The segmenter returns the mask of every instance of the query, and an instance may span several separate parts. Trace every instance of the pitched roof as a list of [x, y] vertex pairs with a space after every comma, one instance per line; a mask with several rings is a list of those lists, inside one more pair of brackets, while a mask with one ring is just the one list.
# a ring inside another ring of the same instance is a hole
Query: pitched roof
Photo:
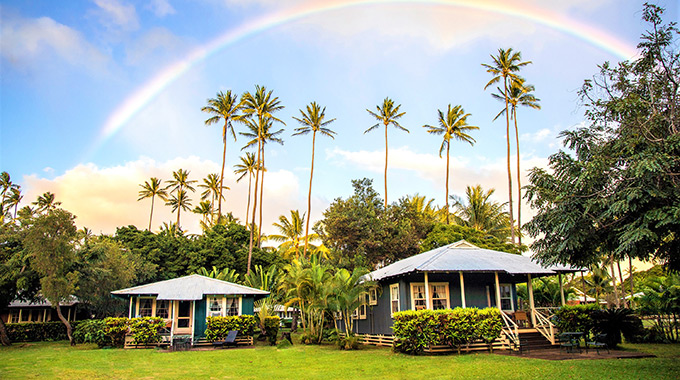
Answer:
[[[514, 275], [520, 274], [549, 275], [558, 273], [552, 267], [546, 268], [533, 261], [530, 257], [476, 247], [465, 240], [457, 242], [401, 260], [372, 272], [367, 276], [375, 280], [379, 280], [413, 272], [451, 272], [455, 271], [470, 272], [502, 272]], [[554, 267], [559, 271], [578, 271], [579, 269], [564, 266]]]
[[[52, 303], [48, 300], [44, 298], [39, 294], [36, 300], [26, 300], [16, 299], [11, 302], [8, 306], [9, 308], [32, 307], [52, 307]], [[70, 295], [67, 300], [60, 302], [60, 306], [71, 306], [80, 303], [80, 301], [76, 296]]]
[[111, 292], [114, 295], [120, 296], [143, 295], [157, 295], [157, 300], [200, 300], [205, 295], [251, 295], [263, 297], [268, 295], [270, 292], [203, 276], [196, 274], [186, 276], [138, 286]]

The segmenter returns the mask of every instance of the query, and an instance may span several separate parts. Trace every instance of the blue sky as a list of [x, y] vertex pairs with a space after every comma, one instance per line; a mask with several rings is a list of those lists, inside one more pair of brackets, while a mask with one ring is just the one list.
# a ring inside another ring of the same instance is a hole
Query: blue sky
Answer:
[[[251, 92], [257, 83], [272, 90], [286, 108], [277, 115], [285, 122], [284, 145], [268, 147], [265, 210], [266, 226], [291, 209], [305, 209], [310, 160], [310, 137], [291, 137], [299, 110], [313, 100], [327, 107], [327, 115], [338, 119], [330, 127], [338, 133], [336, 140], [318, 138], [312, 219], [316, 220], [333, 199], [351, 194], [351, 179], [370, 177], [381, 194], [383, 189], [384, 141], [381, 132], [362, 133], [375, 123], [365, 109], [374, 109], [386, 96], [395, 100], [406, 113], [401, 123], [410, 133], [390, 129], [389, 202], [414, 192], [431, 197], [443, 205], [445, 165], [438, 156], [439, 138], [427, 134], [421, 125], [436, 123], [437, 110], [460, 103], [470, 115], [468, 122], [479, 127], [476, 145], [452, 144], [451, 192], [462, 195], [466, 184], [497, 188], [497, 200], [504, 201], [507, 194], [504, 123], [492, 120], [502, 106], [482, 89], [490, 77], [482, 67], [499, 48], [513, 47], [534, 63], [520, 73], [535, 87], [543, 109], [519, 111], [523, 173], [533, 166], [544, 166], [548, 156], [559, 149], [558, 132], [584, 122], [577, 92], [584, 79], [591, 77], [603, 61], [621, 61], [624, 57], [597, 43], [603, 36], [633, 50], [646, 26], [641, 21], [642, 1], [591, 0], [557, 1], [387, 1], [161, 0], [138, 2], [118, 0], [68, 1], [0, 1], [0, 168], [23, 186], [25, 205], [47, 190], [55, 193], [65, 208], [78, 215], [77, 224], [110, 234], [119, 225], [146, 226], [149, 203], [136, 201], [138, 185], [153, 175], [167, 180], [177, 168], [190, 169], [194, 180], [217, 171], [221, 162], [221, 129], [203, 125], [208, 116], [199, 110], [218, 91]], [[245, 36], [213, 53], [164, 86], [110, 137], [99, 141], [104, 125], [123, 103], [166, 68], [181, 61], [219, 36], [276, 14], [293, 13], [323, 5], [332, 9], [281, 22]], [[248, 181], [237, 184], [230, 175], [227, 208], [243, 219]], [[245, 139], [228, 142], [227, 165], [237, 164]], [[667, 8], [667, 20], [679, 20], [676, 1], [658, 1]], [[169, 208], [154, 215], [154, 228], [171, 218]], [[185, 228], [198, 233], [197, 218], [186, 216]], [[550, 16], [550, 23], [520, 14]], [[503, 10], [519, 10], [519, 16]]]

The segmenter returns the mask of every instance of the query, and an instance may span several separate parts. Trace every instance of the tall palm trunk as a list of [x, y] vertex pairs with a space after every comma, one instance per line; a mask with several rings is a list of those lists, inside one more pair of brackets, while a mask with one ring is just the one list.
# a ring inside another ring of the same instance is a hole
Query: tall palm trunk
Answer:
[[56, 306], [56, 310], [59, 318], [65, 325], [67, 330], [67, 336], [69, 340], [71, 346], [75, 346], [76, 344], [77, 343], [73, 340], [72, 333], [72, 327], [68, 320], [64, 317], [62, 313], [61, 308], [58, 302], [55, 303]]
[[586, 283], [584, 277], [583, 271], [581, 271], [582, 287], [584, 302], [584, 304], [587, 304], [586, 285]]
[[252, 174], [250, 173], [248, 173], [249, 177], [249, 186], [247, 203], [247, 207], [245, 219], [245, 223], [246, 227], [248, 225], [251, 197], [252, 187], [251, 189], [252, 181]]
[[521, 231], [522, 226], [521, 221], [522, 195], [521, 179], [520, 162], [520, 153], [519, 140], [517, 120], [516, 109], [513, 105], [513, 116], [515, 129], [516, 141], [517, 163], [517, 189], [518, 193], [517, 210], [517, 221], [518, 229], [517, 233], [518, 243], [521, 247], [521, 238], [522, 240]]
[[509, 209], [509, 214], [511, 233], [511, 241], [514, 246], [515, 242], [514, 215], [513, 209], [512, 194], [512, 184], [511, 165], [510, 160], [511, 148], [510, 143], [509, 128], [510, 124], [509, 121], [508, 98], [507, 78], [504, 78], [504, 84], [506, 124], [507, 159], [508, 179], [509, 203], [508, 201]]
[[627, 302], [625, 298], [625, 291], [620, 262], [621, 261], [617, 260], [617, 265], [619, 276], [620, 283], [622, 288], [621, 289], [622, 298], [623, 302], [623, 307], [626, 308], [628, 307]]
[[386, 211], [387, 209], [387, 180], [388, 158], [388, 135], [387, 128], [388, 124], [386, 122], [385, 124], [385, 148], [386, 146], [385, 153], [385, 159], [384, 180], [385, 193], [384, 205]]
[[262, 175], [260, 183], [260, 201], [259, 216], [258, 231], [258, 235], [257, 248], [261, 248], [262, 227], [263, 209], [264, 198], [263, 197], [264, 180], [265, 170], [264, 171], [265, 163], [265, 156], [264, 141], [262, 147], [262, 167], [263, 165]]
[[446, 173], [446, 182], [445, 186], [446, 188], [445, 203], [446, 219], [446, 223], [448, 226], [449, 222], [449, 176], [450, 148], [450, 140], [447, 146], [447, 152]]
[[252, 259], [253, 241], [255, 225], [255, 217], [257, 206], [257, 190], [259, 178], [260, 170], [263, 167], [260, 163], [260, 142], [258, 139], [258, 151], [256, 165], [258, 169], [256, 172], [255, 190], [254, 195], [253, 207], [250, 232], [249, 252], [247, 265], [247, 269], [246, 276], [250, 273]]
[[153, 214], [154, 206], [155, 195], [152, 195], [152, 202], [150, 216], [149, 225], [148, 230], [150, 231], [151, 230], [152, 222], [152, 218]]
[[316, 130], [314, 130], [313, 133], [312, 157], [311, 164], [310, 177], [308, 197], [308, 204], [307, 217], [305, 231], [305, 244], [304, 249], [303, 256], [306, 257], [308, 246], [309, 226], [311, 217], [311, 202], [312, 184], [314, 167], [315, 149], [315, 142]]
[[224, 175], [226, 156], [227, 140], [226, 136], [227, 130], [227, 121], [225, 118], [225, 123], [223, 137], [223, 158], [221, 170], [220, 180], [220, 184], [218, 200], [218, 222], [221, 217], [221, 207], [222, 197], [223, 185]]
[[620, 299], [617, 285], [616, 280], [616, 275], [614, 269], [614, 258], [612, 255], [610, 258], [610, 264], [612, 283], [614, 289], [615, 303], [616, 307], [620, 309]]
[[633, 279], [634, 281], [633, 272], [632, 258], [630, 255], [629, 258], [629, 272], [630, 292], [630, 307], [633, 308], [634, 302], [634, 288]]

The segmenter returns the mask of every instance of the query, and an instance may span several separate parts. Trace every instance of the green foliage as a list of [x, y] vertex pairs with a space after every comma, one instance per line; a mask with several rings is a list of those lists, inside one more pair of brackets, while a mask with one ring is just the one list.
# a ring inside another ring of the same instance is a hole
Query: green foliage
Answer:
[[207, 323], [205, 335], [208, 340], [213, 341], [226, 337], [230, 331], [235, 330], [239, 332], [239, 336], [253, 336], [255, 328], [257, 324], [255, 317], [251, 315], [241, 315], [239, 316], [211, 317], [207, 317]]
[[590, 305], [586, 305], [564, 306], [557, 310], [554, 315], [555, 319], [554, 320], [556, 327], [562, 332], [582, 332], [586, 334], [590, 333], [594, 326], [592, 315], [598, 309], [597, 305], [592, 304]]
[[158, 317], [144, 317], [140, 318], [134, 318], [129, 320], [130, 330], [135, 344], [141, 344], [148, 345], [146, 344], [156, 343], [161, 341], [160, 330], [165, 327], [165, 319]]
[[104, 320], [104, 326], [103, 330], [106, 335], [110, 340], [113, 347], [123, 347], [125, 343], [125, 337], [129, 330], [129, 318], [117, 318], [109, 317]]
[[615, 348], [621, 341], [622, 334], [629, 339], [635, 335], [640, 333], [640, 329], [642, 328], [642, 324], [638, 316], [633, 315], [633, 311], [629, 309], [620, 308], [616, 309], [595, 310], [592, 314], [594, 332], [607, 334], [607, 343], [609, 348]]
[[355, 335], [346, 335], [338, 337], [336, 343], [341, 350], [355, 350], [359, 348], [359, 337]]
[[674, 273], [661, 276], [653, 276], [649, 277], [645, 280], [640, 288], [644, 292], [644, 296], [638, 299], [639, 308], [639, 312], [644, 315], [652, 316], [653, 326], [653, 331], [650, 332], [653, 337], [652, 341], [675, 342], [680, 341], [680, 275]]
[[[39, 322], [35, 323], [10, 323], [6, 324], [7, 333], [11, 341], [18, 342], [28, 342], [51, 341], [55, 341], [68, 339], [66, 327], [62, 322]], [[78, 321], [70, 322], [75, 329], [82, 322]]]
[[527, 248], [524, 246], [519, 247], [516, 245], [502, 241], [490, 235], [486, 232], [469, 227], [457, 225], [449, 225], [437, 223], [432, 230], [422, 242], [420, 249], [423, 252], [427, 251], [456, 242], [460, 240], [465, 240], [472, 244], [482, 248], [511, 253], [515, 254], [519, 254]]
[[107, 336], [104, 330], [106, 325], [105, 321], [100, 319], [95, 319], [91, 320], [86, 320], [82, 321], [75, 326], [73, 337], [77, 343], [94, 343], [100, 347], [110, 346], [112, 345], [111, 338]]
[[265, 329], [264, 334], [267, 338], [267, 339], [271, 346], [276, 345], [280, 324], [280, 318], [277, 316], [270, 316], [265, 319], [264, 324]]
[[396, 340], [394, 347], [396, 351], [412, 354], [420, 354], [429, 346], [445, 344], [458, 348], [459, 352], [462, 346], [476, 339], [482, 339], [489, 344], [499, 337], [502, 330], [502, 321], [499, 312], [496, 308], [490, 308], [479, 310], [475, 308], [455, 308], [457, 309], [437, 310], [404, 311], [393, 314], [394, 322], [393, 329]]

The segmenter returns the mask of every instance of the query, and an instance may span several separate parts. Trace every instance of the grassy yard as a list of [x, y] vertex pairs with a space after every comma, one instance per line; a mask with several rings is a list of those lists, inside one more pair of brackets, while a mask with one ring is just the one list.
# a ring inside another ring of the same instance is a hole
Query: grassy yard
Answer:
[[67, 342], [47, 342], [43, 343], [18, 343], [10, 347], [0, 347], [0, 379], [54, 378], [59, 379], [125, 379], [129, 378], [148, 379], [206, 378], [217, 379], [350, 379], [354, 378], [417, 379], [582, 379], [680, 379], [680, 345], [624, 345], [628, 349], [653, 353], [659, 357], [640, 359], [550, 361], [482, 353], [478, 354], [415, 357], [393, 353], [387, 348], [365, 347], [358, 351], [341, 351], [332, 346], [295, 346], [283, 349], [264, 347], [211, 351], [198, 351], [169, 353], [155, 350], [98, 349], [92, 345], [68, 346]]

